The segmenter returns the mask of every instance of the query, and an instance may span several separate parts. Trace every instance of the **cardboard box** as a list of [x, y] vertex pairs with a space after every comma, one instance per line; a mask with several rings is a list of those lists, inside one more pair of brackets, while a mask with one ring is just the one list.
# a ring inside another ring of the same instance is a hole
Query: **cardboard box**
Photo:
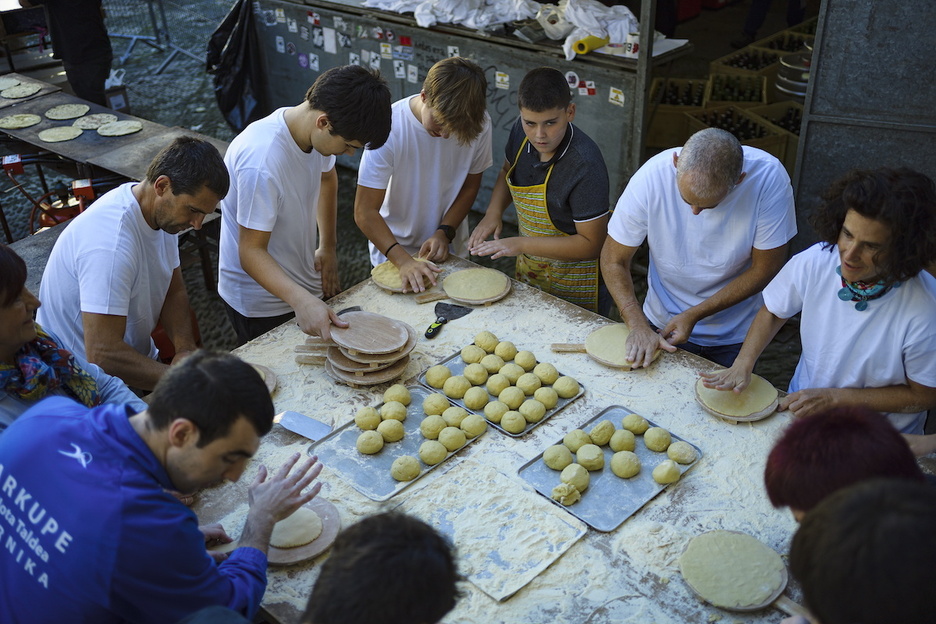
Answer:
[[690, 135], [688, 131], [686, 112], [694, 112], [702, 110], [702, 105], [684, 105], [662, 104], [663, 96], [669, 89], [675, 88], [680, 95], [685, 94], [687, 89], [691, 86], [693, 95], [701, 88], [704, 99], [705, 79], [669, 78], [655, 78], [651, 84], [650, 95], [647, 112], [649, 121], [648, 129], [645, 139], [645, 146], [656, 148], [669, 148], [683, 145]]
[[[733, 105], [738, 108], [748, 108], [762, 106], [768, 103], [768, 85], [767, 78], [763, 76], [746, 76], [723, 74], [710, 74], [707, 82], [703, 107], [707, 109]], [[748, 90], [757, 99], [749, 100], [742, 99]], [[739, 98], [735, 99], [734, 93], [737, 88]], [[720, 87], [721, 94], [717, 93]]]
[[712, 121], [721, 117], [726, 117], [737, 127], [746, 127], [757, 132], [758, 137], [741, 139], [741, 144], [759, 148], [784, 161], [786, 154], [787, 137], [778, 132], [779, 128], [765, 122], [760, 118], [750, 114], [747, 110], [731, 106], [725, 106], [692, 113], [686, 113], [689, 135], [700, 130], [711, 127], [721, 127], [722, 123], [716, 123]]
[[778, 126], [775, 122], [782, 119], [791, 111], [798, 111], [800, 120], [802, 118], [803, 106], [799, 102], [791, 101], [784, 101], [747, 109], [746, 112], [771, 127], [777, 132], [786, 137], [785, 156], [782, 160], [788, 173], [792, 178], [795, 167], [799, 138], [799, 134]]

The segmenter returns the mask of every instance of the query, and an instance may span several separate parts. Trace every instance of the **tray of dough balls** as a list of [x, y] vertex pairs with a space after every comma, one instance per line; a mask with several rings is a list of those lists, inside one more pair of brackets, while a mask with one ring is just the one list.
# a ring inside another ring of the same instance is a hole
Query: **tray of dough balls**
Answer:
[[405, 386], [396, 383], [384, 392], [384, 403], [359, 409], [351, 421], [310, 446], [307, 454], [316, 456], [362, 494], [375, 501], [386, 501], [470, 444], [487, 430], [487, 422], [481, 417], [453, 404], [443, 395], [420, 386]]
[[551, 363], [539, 361], [531, 351], [519, 350], [511, 341], [501, 341], [491, 332], [483, 331], [476, 335], [473, 343], [464, 347], [461, 351], [422, 372], [418, 377], [419, 382], [436, 391], [441, 392], [457, 405], [483, 417], [495, 428], [512, 437], [520, 437], [543, 423], [584, 394], [584, 386], [572, 377], [564, 375]]
[[606, 532], [613, 531], [668, 485], [679, 481], [682, 475], [694, 466], [702, 455], [699, 448], [622, 406], [609, 406], [578, 429], [568, 432], [552, 446], [520, 468], [518, 474], [544, 496], [561, 506], [596, 530]]

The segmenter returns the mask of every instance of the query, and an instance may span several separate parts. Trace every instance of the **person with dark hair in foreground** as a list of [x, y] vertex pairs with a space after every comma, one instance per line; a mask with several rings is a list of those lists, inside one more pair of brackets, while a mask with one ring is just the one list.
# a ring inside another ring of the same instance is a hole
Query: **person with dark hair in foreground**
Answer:
[[706, 387], [739, 392], [748, 385], [753, 366], [765, 347], [789, 318], [801, 312], [800, 326], [802, 353], [789, 388], [790, 394], [781, 400], [779, 410], [790, 409], [798, 418], [840, 406], [863, 406], [883, 413], [902, 434], [922, 434], [927, 409], [936, 405], [936, 282], [923, 270], [936, 259], [936, 186], [927, 176], [906, 168], [854, 170], [834, 183], [824, 197], [825, 203], [813, 214], [813, 224], [821, 242], [793, 257], [763, 291], [764, 301], [731, 368], [702, 375]]
[[124, 622], [166, 624], [213, 605], [226, 606], [252, 618], [265, 591], [268, 543], [274, 525], [318, 494], [320, 483], [305, 491], [322, 469], [315, 456], [298, 465], [298, 452], [271, 476], [262, 465], [249, 489], [250, 508], [236, 549], [219, 566], [206, 550], [207, 541], [231, 542], [221, 526], [199, 527], [196, 515], [166, 489], [189, 493], [225, 480], [237, 481], [273, 423], [273, 407], [265, 384], [254, 368], [232, 355], [197, 351], [169, 370], [159, 381], [146, 411], [136, 413], [127, 405], [107, 405], [90, 408], [63, 397], [47, 398], [26, 412], [0, 436], [0, 511], [6, 521], [0, 524], [0, 622], [74, 622], [101, 624]]
[[[369, 517], [340, 532], [314, 586], [301, 624], [435, 624], [454, 607], [460, 595], [456, 585], [460, 578], [457, 572], [453, 550], [447, 541], [431, 527], [418, 519], [396, 512], [388, 512]], [[360, 588], [366, 588], [366, 597], [362, 597]]]
[[[936, 559], [936, 491], [928, 485], [901, 480], [875, 479], [846, 488], [831, 495], [806, 515], [793, 539], [790, 554], [790, 570], [803, 588], [805, 605], [820, 624], [930, 624], [936, 613], [936, 594], [932, 590], [934, 578], [933, 563]], [[802, 622], [792, 618], [783, 622]]]
[[768, 457], [764, 475], [766, 489], [771, 502], [776, 507], [789, 507], [796, 520], [800, 521], [805, 514], [833, 492], [859, 482], [875, 478], [897, 478], [920, 482], [924, 482], [924, 476], [906, 441], [881, 414], [861, 407], [835, 408], [794, 421], [775, 444]]

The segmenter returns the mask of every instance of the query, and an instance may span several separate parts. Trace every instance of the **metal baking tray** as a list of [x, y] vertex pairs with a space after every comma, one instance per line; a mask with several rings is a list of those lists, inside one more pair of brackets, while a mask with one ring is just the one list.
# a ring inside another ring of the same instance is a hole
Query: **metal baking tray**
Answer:
[[[567, 399], [559, 398], [555, 407], [546, 411], [544, 416], [538, 423], [528, 423], [525, 429], [518, 433], [511, 433], [502, 428], [498, 423], [494, 423], [486, 419], [490, 426], [511, 437], [521, 437], [544, 423], [571, 403], [583, 395], [586, 387], [577, 379], [580, 390], [575, 396]], [[461, 359], [461, 350], [453, 355], [433, 365], [440, 364], [447, 366], [451, 371], [453, 376], [462, 375], [467, 364]], [[426, 381], [427, 368], [419, 374], [417, 381], [433, 392], [443, 393], [441, 389], [432, 388]], [[484, 410], [473, 410], [466, 407], [462, 399], [449, 398], [450, 401], [472, 413], [478, 414], [484, 417]], [[497, 397], [488, 393], [489, 401], [497, 400]], [[560, 377], [564, 374], [560, 371]]]
[[[656, 466], [668, 458], [666, 452], [655, 452], [646, 448], [642, 436], [636, 436], [635, 453], [641, 461], [641, 471], [634, 477], [627, 479], [619, 478], [611, 472], [610, 463], [613, 452], [608, 445], [601, 447], [605, 456], [605, 467], [600, 471], [590, 471], [590, 484], [579, 501], [567, 507], [551, 498], [552, 489], [560, 483], [560, 472], [548, 468], [542, 460], [542, 452], [519, 469], [518, 475], [533, 486], [536, 491], [598, 531], [609, 532], [614, 530], [666, 487], [653, 480], [651, 473]], [[578, 428], [588, 431], [592, 425], [607, 418], [620, 430], [622, 417], [635, 412], [625, 407], [615, 405], [606, 408]], [[682, 476], [695, 465], [703, 455], [700, 448], [670, 431], [673, 442], [681, 440], [689, 443], [697, 452], [697, 459], [688, 465], [678, 464]], [[682, 482], [682, 477], [673, 485], [677, 486]], [[563, 444], [561, 438], [553, 444]], [[650, 426], [658, 426], [648, 419]]]
[[[356, 449], [357, 438], [362, 432], [352, 420], [310, 446], [307, 453], [318, 456], [322, 463], [338, 474], [353, 487], [367, 497], [376, 501], [386, 501], [445, 462], [479, 438], [468, 439], [465, 446], [447, 455], [446, 459], [434, 466], [428, 466], [419, 459], [419, 446], [427, 439], [422, 436], [419, 427], [425, 416], [422, 405], [424, 399], [432, 392], [421, 386], [407, 386], [411, 396], [411, 402], [407, 409], [407, 417], [403, 422], [405, 434], [402, 440], [385, 444], [381, 451], [373, 455], [364, 455]], [[392, 461], [404, 455], [412, 455], [420, 461], [422, 469], [419, 476], [408, 482], [398, 482], [390, 476]], [[379, 410], [383, 403], [373, 406]]]

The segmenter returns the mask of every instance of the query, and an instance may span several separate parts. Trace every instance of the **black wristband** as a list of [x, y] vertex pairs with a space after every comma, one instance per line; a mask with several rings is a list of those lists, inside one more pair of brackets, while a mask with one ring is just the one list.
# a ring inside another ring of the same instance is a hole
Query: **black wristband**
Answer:
[[395, 247], [399, 245], [399, 242], [395, 242], [386, 250], [387, 251], [383, 254], [388, 257], [389, 252]]
[[447, 238], [449, 242], [452, 242], [456, 236], [456, 230], [451, 226], [443, 224], [440, 224], [437, 229], [443, 231]]

